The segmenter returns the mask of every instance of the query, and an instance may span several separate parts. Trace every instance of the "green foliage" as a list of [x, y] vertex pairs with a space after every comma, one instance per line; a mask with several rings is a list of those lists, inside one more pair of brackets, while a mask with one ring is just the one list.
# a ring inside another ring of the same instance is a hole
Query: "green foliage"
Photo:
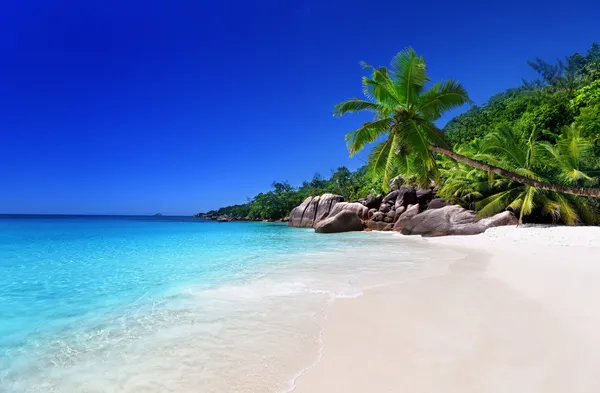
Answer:
[[369, 144], [376, 143], [369, 156], [369, 171], [374, 178], [382, 178], [381, 188], [387, 189], [390, 179], [397, 174], [409, 174], [420, 184], [439, 183], [440, 179], [435, 157], [430, 148], [432, 144], [439, 146], [447, 146], [444, 136], [434, 123], [445, 112], [471, 101], [464, 88], [457, 82], [452, 80], [433, 84], [426, 90], [426, 85], [430, 80], [426, 72], [426, 62], [412, 48], [400, 52], [392, 59], [390, 68], [382, 67], [376, 68], [363, 62], [363, 66], [371, 71], [371, 77], [364, 76], [362, 82], [365, 99], [354, 98], [336, 105], [334, 114], [340, 116], [349, 113], [368, 111], [375, 113], [374, 120], [347, 134], [346, 139], [351, 156], [362, 150]]
[[207, 214], [228, 215], [236, 217], [248, 217], [252, 219], [260, 219], [275, 220], [283, 218], [289, 214], [293, 208], [300, 204], [303, 200], [310, 196], [321, 195], [325, 193], [332, 193], [341, 195], [346, 200], [355, 200], [373, 194], [381, 193], [381, 182], [372, 178], [367, 172], [367, 168], [363, 167], [354, 172], [345, 167], [340, 167], [332, 172], [332, 176], [328, 179], [323, 178], [320, 174], [316, 173], [310, 181], [305, 181], [300, 187], [294, 188], [286, 182], [274, 182], [271, 191], [258, 194], [246, 204], [229, 206], [208, 212]]
[[525, 185], [432, 153], [431, 147], [447, 148], [450, 143], [456, 153], [528, 178], [563, 187], [597, 187], [600, 171], [600, 45], [596, 43], [584, 54], [576, 53], [555, 63], [548, 63], [538, 58], [528, 63], [538, 75], [537, 79], [496, 95], [483, 105], [474, 107], [448, 122], [442, 132], [433, 124], [444, 112], [470, 101], [465, 89], [455, 81], [429, 84], [425, 60], [410, 49], [400, 52], [392, 59], [390, 68], [362, 64], [370, 73], [362, 79], [364, 99], [353, 98], [335, 106], [335, 115], [367, 111], [374, 113], [374, 118], [345, 136], [351, 156], [371, 144], [376, 144], [369, 153], [369, 164], [353, 172], [344, 167], [337, 168], [328, 179], [318, 174], [297, 188], [284, 182], [274, 183], [271, 191], [259, 194], [245, 204], [226, 207], [210, 213], [264, 219], [278, 219], [286, 216], [307, 197], [327, 193], [340, 194], [347, 200], [354, 200], [386, 191], [391, 177], [401, 173], [404, 182], [412, 185], [441, 184], [438, 194], [452, 202], [477, 210], [480, 217], [486, 217], [507, 209], [515, 212], [521, 222], [558, 222], [566, 224], [599, 223], [600, 200], [575, 196]]
[[[537, 59], [528, 63], [540, 77], [515, 89], [510, 89], [493, 97], [483, 106], [475, 107], [451, 120], [444, 128], [445, 134], [460, 154], [536, 179], [560, 185], [586, 187], [597, 185], [600, 165], [600, 71], [600, 46], [595, 42], [585, 55], [577, 53], [553, 64]], [[539, 222], [548, 219], [568, 224], [585, 223], [597, 223], [600, 203], [596, 200], [541, 190], [512, 182], [446, 159], [441, 159], [442, 173], [445, 182], [439, 193], [457, 203], [476, 209], [480, 216], [487, 216], [506, 209], [513, 209], [520, 217]]]
[[[563, 128], [555, 144], [538, 140], [538, 134], [535, 128], [528, 134], [506, 126], [489, 133], [482, 139], [476, 139], [460, 149], [460, 153], [474, 159], [507, 169], [524, 176], [541, 181], [557, 184], [583, 186], [597, 184], [596, 171], [598, 159], [593, 153], [593, 143], [587, 138], [582, 137], [579, 127], [573, 126]], [[546, 220], [571, 225], [582, 223], [591, 224], [597, 222], [598, 218], [597, 210], [584, 199], [513, 182], [493, 174], [471, 168], [463, 164], [455, 164], [444, 158], [441, 165], [446, 179], [438, 194], [460, 204], [476, 209], [481, 217], [491, 216], [505, 210], [512, 210], [518, 215], [520, 223], [526, 218], [537, 222]]]
[[[583, 134], [586, 136], [596, 137], [600, 136], [600, 78], [590, 83], [583, 86], [577, 90], [576, 90], [574, 98], [570, 102], [572, 110], [579, 113], [575, 118], [576, 123], [581, 126], [583, 130]], [[598, 74], [600, 77], [600, 72]]]
[[560, 133], [562, 128], [575, 122], [583, 128], [583, 135], [589, 137], [600, 137], [600, 45], [595, 42], [585, 55], [577, 53], [553, 64], [547, 63], [538, 58], [528, 63], [539, 76], [537, 80], [527, 82], [521, 87], [508, 90], [493, 97], [485, 105], [475, 107], [449, 121], [443, 130], [452, 145], [464, 145], [476, 138], [481, 138], [499, 127], [506, 125], [525, 133], [534, 127], [540, 131], [541, 140], [554, 141]]

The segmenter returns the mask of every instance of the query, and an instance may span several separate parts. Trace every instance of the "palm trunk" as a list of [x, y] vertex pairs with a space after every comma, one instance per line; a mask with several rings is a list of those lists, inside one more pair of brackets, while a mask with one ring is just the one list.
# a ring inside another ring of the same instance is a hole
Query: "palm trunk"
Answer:
[[591, 188], [575, 187], [571, 187], [552, 184], [539, 181], [490, 165], [477, 161], [456, 153], [448, 149], [436, 146], [431, 146], [431, 150], [437, 153], [442, 154], [477, 169], [495, 173], [519, 183], [536, 188], [568, 194], [574, 195], [600, 198], [600, 187]]

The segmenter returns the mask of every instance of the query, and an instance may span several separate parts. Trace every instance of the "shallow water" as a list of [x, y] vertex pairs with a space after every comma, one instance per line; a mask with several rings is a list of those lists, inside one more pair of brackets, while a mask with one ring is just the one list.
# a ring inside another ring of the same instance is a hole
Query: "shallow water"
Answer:
[[0, 221], [0, 392], [26, 392], [284, 392], [290, 390], [297, 375], [320, 359], [322, 326], [327, 306], [338, 297], [358, 297], [365, 288], [434, 274], [458, 256], [456, 252], [388, 234], [360, 233], [320, 235], [309, 229], [290, 228], [281, 224], [255, 223], [218, 223], [186, 218], [156, 217], [2, 217]]

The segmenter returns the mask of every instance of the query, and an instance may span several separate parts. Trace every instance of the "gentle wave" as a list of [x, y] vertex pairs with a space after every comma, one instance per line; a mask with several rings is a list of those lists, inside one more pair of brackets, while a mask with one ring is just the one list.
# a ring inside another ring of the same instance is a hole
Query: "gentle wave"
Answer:
[[[179, 223], [169, 223], [169, 227], [126, 223], [126, 235], [140, 231], [141, 235], [125, 242], [116, 223], [109, 222], [109, 230], [119, 248], [111, 248], [103, 238], [101, 247], [88, 239], [86, 264], [90, 266], [100, 260], [107, 264], [97, 271], [116, 268], [122, 276], [88, 277], [83, 282], [66, 271], [55, 273], [62, 279], [61, 288], [96, 294], [107, 286], [120, 296], [97, 296], [93, 302], [66, 294], [67, 303], [59, 297], [42, 299], [45, 307], [53, 304], [54, 310], [32, 315], [41, 305], [27, 304], [34, 296], [30, 292], [21, 303], [11, 297], [11, 305], [21, 305], [23, 313], [21, 331], [11, 330], [16, 338], [3, 341], [0, 365], [0, 390], [10, 393], [39, 392], [224, 392], [284, 392], [292, 390], [297, 377], [320, 361], [323, 354], [323, 330], [327, 306], [337, 299], [359, 297], [366, 288], [421, 277], [443, 270], [456, 254], [431, 248], [421, 243], [367, 233], [321, 236], [308, 231], [291, 229], [281, 226], [204, 224], [202, 232]], [[40, 288], [31, 277], [37, 267], [19, 261], [18, 271], [29, 272], [27, 288]], [[140, 258], [148, 258], [148, 250], [154, 253], [152, 263], [145, 262], [146, 272], [137, 270]], [[57, 236], [64, 252], [71, 253], [63, 237]], [[86, 230], [96, 236], [101, 229], [91, 224]], [[80, 246], [87, 242], [76, 236], [72, 243]], [[69, 301], [83, 305], [74, 309]], [[105, 257], [108, 248], [113, 258]]]

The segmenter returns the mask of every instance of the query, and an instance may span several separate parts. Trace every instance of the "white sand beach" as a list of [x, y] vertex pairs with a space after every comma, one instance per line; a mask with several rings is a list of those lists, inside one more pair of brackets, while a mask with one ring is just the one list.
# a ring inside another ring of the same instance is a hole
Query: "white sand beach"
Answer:
[[368, 290], [358, 299], [340, 299], [328, 310], [324, 338], [324, 350], [322, 360], [297, 379], [295, 393], [345, 392], [476, 393], [537, 392], [586, 393], [599, 392], [600, 385], [600, 227], [518, 227], [501, 227], [477, 236], [413, 239], [418, 242], [462, 247], [468, 257], [450, 265], [446, 274]]

